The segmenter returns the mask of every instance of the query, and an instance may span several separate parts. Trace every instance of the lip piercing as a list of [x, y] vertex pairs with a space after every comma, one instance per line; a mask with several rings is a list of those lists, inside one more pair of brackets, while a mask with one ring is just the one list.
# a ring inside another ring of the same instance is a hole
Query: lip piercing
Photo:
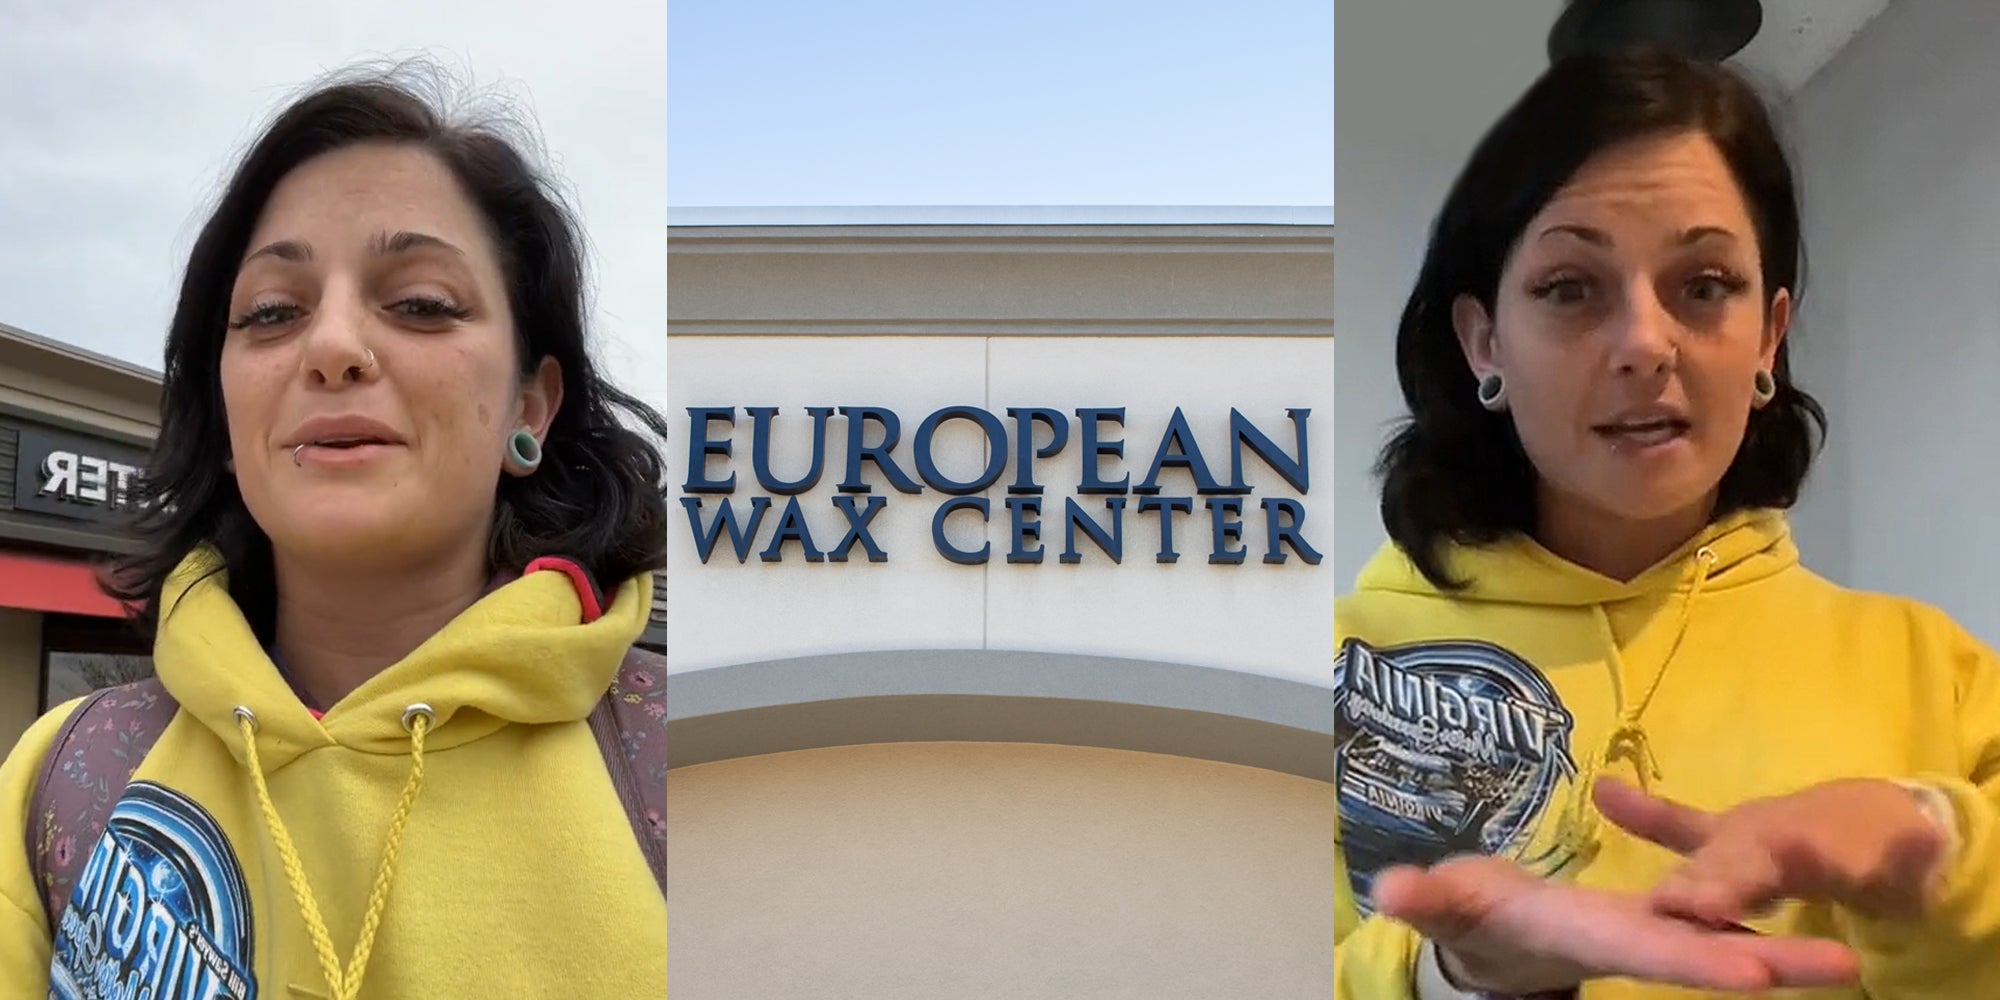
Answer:
[[295, 466], [302, 467], [302, 463], [300, 458], [300, 454], [306, 445], [305, 443], [301, 443], [294, 448], [292, 455]]

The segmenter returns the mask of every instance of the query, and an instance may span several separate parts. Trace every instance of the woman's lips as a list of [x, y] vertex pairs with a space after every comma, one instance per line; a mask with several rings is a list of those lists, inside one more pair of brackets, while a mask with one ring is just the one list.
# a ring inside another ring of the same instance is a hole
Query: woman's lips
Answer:
[[379, 441], [360, 441], [337, 443], [309, 443], [294, 449], [294, 461], [301, 466], [314, 466], [332, 468], [343, 468], [364, 465], [385, 456], [389, 450], [399, 446]]

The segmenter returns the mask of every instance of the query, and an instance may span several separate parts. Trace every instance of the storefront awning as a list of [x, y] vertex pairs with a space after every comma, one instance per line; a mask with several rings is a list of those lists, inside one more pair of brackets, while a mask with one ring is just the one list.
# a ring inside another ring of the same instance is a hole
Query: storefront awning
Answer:
[[82, 560], [0, 552], [0, 607], [44, 612], [115, 618], [125, 617], [125, 608], [99, 588], [94, 567]]

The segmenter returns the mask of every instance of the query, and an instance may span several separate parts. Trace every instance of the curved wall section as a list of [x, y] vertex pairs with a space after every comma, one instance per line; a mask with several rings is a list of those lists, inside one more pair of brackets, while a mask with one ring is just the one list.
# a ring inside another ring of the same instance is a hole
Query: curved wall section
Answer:
[[677, 767], [778, 752], [879, 743], [959, 741], [1050, 744], [1141, 751], [1258, 767], [1323, 781], [1333, 781], [1333, 689], [1265, 675], [1186, 664], [1049, 652], [998, 650], [903, 650], [790, 658], [670, 674], [670, 766]]

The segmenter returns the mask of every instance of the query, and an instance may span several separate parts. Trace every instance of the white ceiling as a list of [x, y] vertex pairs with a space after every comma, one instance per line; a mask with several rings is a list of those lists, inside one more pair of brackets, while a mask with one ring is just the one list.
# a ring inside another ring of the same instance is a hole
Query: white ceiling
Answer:
[[1737, 59], [1753, 74], [1774, 84], [1787, 93], [1797, 90], [1889, 5], [1892, 0], [1764, 0], [1764, 22], [1760, 33]]
[[[1763, 84], [1776, 87], [1782, 94], [1794, 93], [1894, 0], [1763, 0], [1764, 12], [1763, 25], [1757, 37], [1734, 60]], [[1552, 25], [1568, 0], [1541, 0], [1548, 12], [1546, 24]]]

